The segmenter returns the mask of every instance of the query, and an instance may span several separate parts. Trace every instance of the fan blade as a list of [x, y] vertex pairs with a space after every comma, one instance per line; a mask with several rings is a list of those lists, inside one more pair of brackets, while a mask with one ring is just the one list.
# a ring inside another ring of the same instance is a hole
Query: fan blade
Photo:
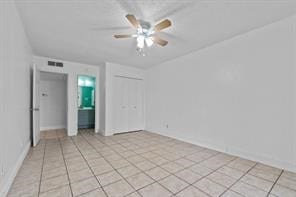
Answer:
[[125, 35], [114, 35], [115, 38], [130, 38], [134, 36], [131, 34], [127, 34]]
[[134, 15], [128, 14], [127, 13], [126, 17], [132, 25], [136, 28], [140, 27], [139, 26], [139, 22]]
[[170, 20], [166, 19], [164, 20], [156, 25], [155, 24], [154, 31], [158, 32], [161, 31], [161, 30], [171, 26], [171, 24], [172, 24]]
[[159, 45], [164, 47], [165, 46], [168, 44], [168, 41], [162, 39], [157, 37], [153, 37], [153, 42], [159, 44]]

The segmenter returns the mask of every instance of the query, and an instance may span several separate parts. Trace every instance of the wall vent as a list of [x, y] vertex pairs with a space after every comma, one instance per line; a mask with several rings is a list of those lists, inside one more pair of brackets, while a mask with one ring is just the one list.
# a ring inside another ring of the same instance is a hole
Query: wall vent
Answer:
[[55, 66], [55, 62], [51, 61], [48, 61], [48, 66]]
[[63, 63], [61, 62], [48, 61], [48, 66], [62, 67], [63, 67]]
[[63, 67], [63, 63], [61, 62], [56, 62], [56, 66], [59, 67]]

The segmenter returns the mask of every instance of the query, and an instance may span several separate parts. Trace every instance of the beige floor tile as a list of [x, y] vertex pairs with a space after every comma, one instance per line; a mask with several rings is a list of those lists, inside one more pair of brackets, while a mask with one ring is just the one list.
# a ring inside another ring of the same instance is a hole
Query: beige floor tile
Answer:
[[42, 176], [42, 180], [48, 179], [51, 178], [63, 175], [66, 175], [67, 173], [66, 167], [64, 165], [63, 167], [55, 168], [48, 170], [43, 170]]
[[253, 168], [257, 169], [261, 169], [260, 170], [268, 172], [273, 174], [280, 175], [282, 171], [283, 170], [273, 167], [263, 164], [259, 163]]
[[244, 197], [244, 196], [236, 192], [229, 190], [225, 192], [221, 197]]
[[41, 181], [40, 191], [41, 193], [54, 189], [58, 188], [62, 186], [70, 184], [69, 183], [69, 181], [67, 175], [61, 175], [63, 176], [56, 177], [49, 179], [48, 179]]
[[149, 175], [149, 176], [155, 180], [157, 180], [157, 181], [170, 175], [170, 173], [159, 167], [158, 167], [151, 169], [147, 171], [144, 172]]
[[189, 185], [189, 184], [185, 182], [177, 177], [173, 175], [170, 176], [159, 181], [159, 183], [170, 191], [175, 194], [176, 193], [182, 190]]
[[89, 166], [93, 167], [101, 165], [108, 165], [108, 162], [103, 158], [96, 158], [92, 160], [89, 160], [88, 162]]
[[78, 197], [107, 197], [103, 190], [100, 188], [94, 190], [81, 195]]
[[206, 178], [201, 179], [201, 180], [194, 184], [194, 186], [206, 193], [210, 195], [211, 196], [216, 197], [220, 196], [223, 192], [227, 190], [227, 188], [220, 185]]
[[128, 161], [134, 164], [139, 163], [146, 160], [144, 157], [138, 155], [134, 155], [136, 156], [133, 156], [126, 158]]
[[175, 173], [184, 169], [184, 167], [173, 162], [171, 162], [161, 165], [161, 169], [162, 168], [171, 173]]
[[149, 160], [150, 159], [156, 157], [158, 157], [158, 155], [152, 152], [147, 152], [142, 154], [141, 155], [141, 156]]
[[237, 180], [238, 179], [235, 179], [222, 173], [218, 172], [215, 172], [206, 177], [209, 179], [216, 183], [217, 183], [226, 187], [229, 187], [234, 184]]
[[87, 164], [84, 162], [82, 163], [73, 164], [69, 165], [67, 163], [67, 168], [68, 172], [73, 172], [78, 171], [89, 168]]
[[194, 165], [195, 163], [187, 159], [183, 158], [179, 159], [175, 161], [173, 161], [179, 165], [184, 166], [182, 167], [187, 168]]
[[281, 185], [282, 186], [288, 187], [288, 188], [296, 191], [296, 180], [295, 180], [288, 178], [284, 177], [286, 176], [281, 176], [277, 182], [277, 184]]
[[95, 175], [98, 175], [109, 172], [113, 170], [114, 170], [112, 166], [108, 164], [104, 165], [102, 165], [91, 167], [92, 170]]
[[228, 164], [226, 165], [233, 168], [234, 168], [238, 170], [240, 170], [244, 172], [246, 172], [252, 168], [252, 167], [257, 163], [252, 161], [239, 158], [236, 159]]
[[129, 177], [126, 179], [130, 184], [131, 185], [137, 190], [146, 186], [154, 182], [154, 180], [145, 174], [144, 173], [140, 173]]
[[127, 197], [142, 197], [136, 192], [133, 193], [126, 196]]
[[138, 154], [132, 151], [124, 151], [126, 152], [121, 152], [120, 155], [125, 158], [127, 158], [135, 155]]
[[123, 159], [121, 159], [119, 160], [111, 161], [110, 163], [113, 167], [114, 168], [116, 169], [124, 167], [130, 165], [130, 164], [127, 160]]
[[131, 165], [129, 166], [128, 166], [118, 169], [117, 172], [119, 172], [122, 176], [126, 178], [127, 177], [134, 175], [140, 172], [141, 171], [137, 168]]
[[178, 197], [210, 197], [207, 194], [196, 188], [192, 186], [189, 186], [189, 187], [185, 189], [176, 195]]
[[132, 193], [135, 191], [125, 180], [120, 180], [120, 181], [113, 183], [104, 187], [104, 189], [106, 192], [108, 196], [113, 197], [122, 197]]
[[139, 190], [139, 194], [140, 193], [142, 197], [167, 197], [172, 196], [172, 193], [170, 192], [158, 183], [154, 183], [152, 184], [147, 186]]
[[169, 162], [169, 161], [163, 158], [164, 157], [157, 156], [159, 157], [150, 158], [149, 161], [157, 165], [162, 165]]
[[8, 194], [8, 197], [21, 197], [19, 196], [25, 197], [29, 197], [33, 196], [33, 197], [38, 195], [39, 187], [39, 183], [33, 183], [35, 184], [30, 184], [25, 186], [19, 187], [15, 187], [11, 188]]
[[71, 183], [75, 183], [74, 182], [86, 179], [92, 177], [93, 175], [90, 169], [88, 168], [84, 169], [79, 171], [69, 172], [69, 178]]
[[42, 193], [38, 196], [43, 197], [72, 197], [72, 194], [69, 186], [67, 185], [68, 186], [64, 186], [50, 191], [43, 193]]
[[294, 181], [296, 181], [296, 173], [295, 173], [288, 171], [284, 171], [282, 175], [282, 177], [284, 177]]
[[296, 191], [294, 190], [292, 190], [286, 187], [281, 186], [277, 184], [273, 187], [273, 188], [271, 192], [273, 194], [279, 197], [295, 197], [296, 195]]
[[119, 173], [118, 173], [115, 171], [110, 171], [112, 172], [108, 172], [103, 174], [98, 175], [97, 177], [99, 181], [102, 186], [106, 186], [107, 185], [118, 181], [122, 179], [122, 178]]
[[241, 181], [242, 181], [253, 186], [254, 186], [267, 192], [269, 192], [274, 183], [257, 177], [248, 174], [243, 177], [242, 177]]
[[244, 174], [245, 173], [239, 170], [236, 170], [236, 169], [225, 166], [221, 167], [223, 168], [218, 169], [218, 172], [222, 173], [231, 177], [235, 179], [237, 179], [241, 178]]
[[249, 171], [249, 174], [253, 175], [260, 178], [273, 182], [274, 182], [278, 179], [279, 175], [271, 173], [270, 172], [270, 171], [258, 169], [259, 168], [253, 168], [253, 169]]
[[267, 192], [264, 191], [259, 189], [259, 188], [253, 186], [245, 183], [241, 181], [240, 181], [234, 185], [231, 189], [232, 190], [240, 194], [241, 194], [246, 197], [265, 197], [267, 196]]
[[214, 171], [210, 169], [205, 167], [198, 164], [197, 164], [193, 166], [189, 168], [189, 169], [198, 174], [202, 176], [206, 176], [213, 172]]
[[96, 178], [93, 177], [80, 181], [73, 183], [71, 183], [71, 185], [72, 191], [74, 196], [77, 196], [88, 192], [100, 187], [100, 186]]
[[185, 169], [181, 171], [180, 171], [175, 174], [176, 176], [190, 184], [192, 184], [201, 179], [202, 177], [201, 175], [197, 174], [194, 172], [190, 170], [186, 169]]
[[151, 162], [147, 160], [145, 161], [144, 161], [134, 164], [136, 167], [143, 171], [145, 171], [153, 168], [157, 166]]

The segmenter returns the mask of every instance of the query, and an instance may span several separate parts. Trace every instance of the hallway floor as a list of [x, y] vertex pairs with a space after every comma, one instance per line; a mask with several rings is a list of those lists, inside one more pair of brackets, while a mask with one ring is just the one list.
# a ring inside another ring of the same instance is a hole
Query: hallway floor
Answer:
[[163, 136], [144, 131], [116, 135], [109, 137], [105, 137], [86, 130], [81, 132], [75, 137], [67, 137], [63, 131], [58, 131], [44, 134], [42, 139], [37, 147], [31, 149], [18, 174], [9, 193], [9, 197], [39, 196], [44, 197], [90, 196], [97, 197], [109, 196], [119, 197], [123, 196], [134, 197], [140, 196], [149, 197], [164, 197], [168, 196], [191, 197], [215, 197], [219, 196], [226, 197], [277, 197], [296, 197], [296, 174], [215, 151]]

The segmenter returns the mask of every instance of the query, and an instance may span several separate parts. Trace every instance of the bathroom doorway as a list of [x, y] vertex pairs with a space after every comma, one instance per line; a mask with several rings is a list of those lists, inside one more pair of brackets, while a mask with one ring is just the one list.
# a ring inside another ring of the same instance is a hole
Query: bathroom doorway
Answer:
[[78, 128], [79, 132], [88, 131], [94, 132], [95, 130], [95, 108], [96, 102], [95, 104], [96, 86], [96, 78], [91, 76], [82, 75], [78, 75]]

